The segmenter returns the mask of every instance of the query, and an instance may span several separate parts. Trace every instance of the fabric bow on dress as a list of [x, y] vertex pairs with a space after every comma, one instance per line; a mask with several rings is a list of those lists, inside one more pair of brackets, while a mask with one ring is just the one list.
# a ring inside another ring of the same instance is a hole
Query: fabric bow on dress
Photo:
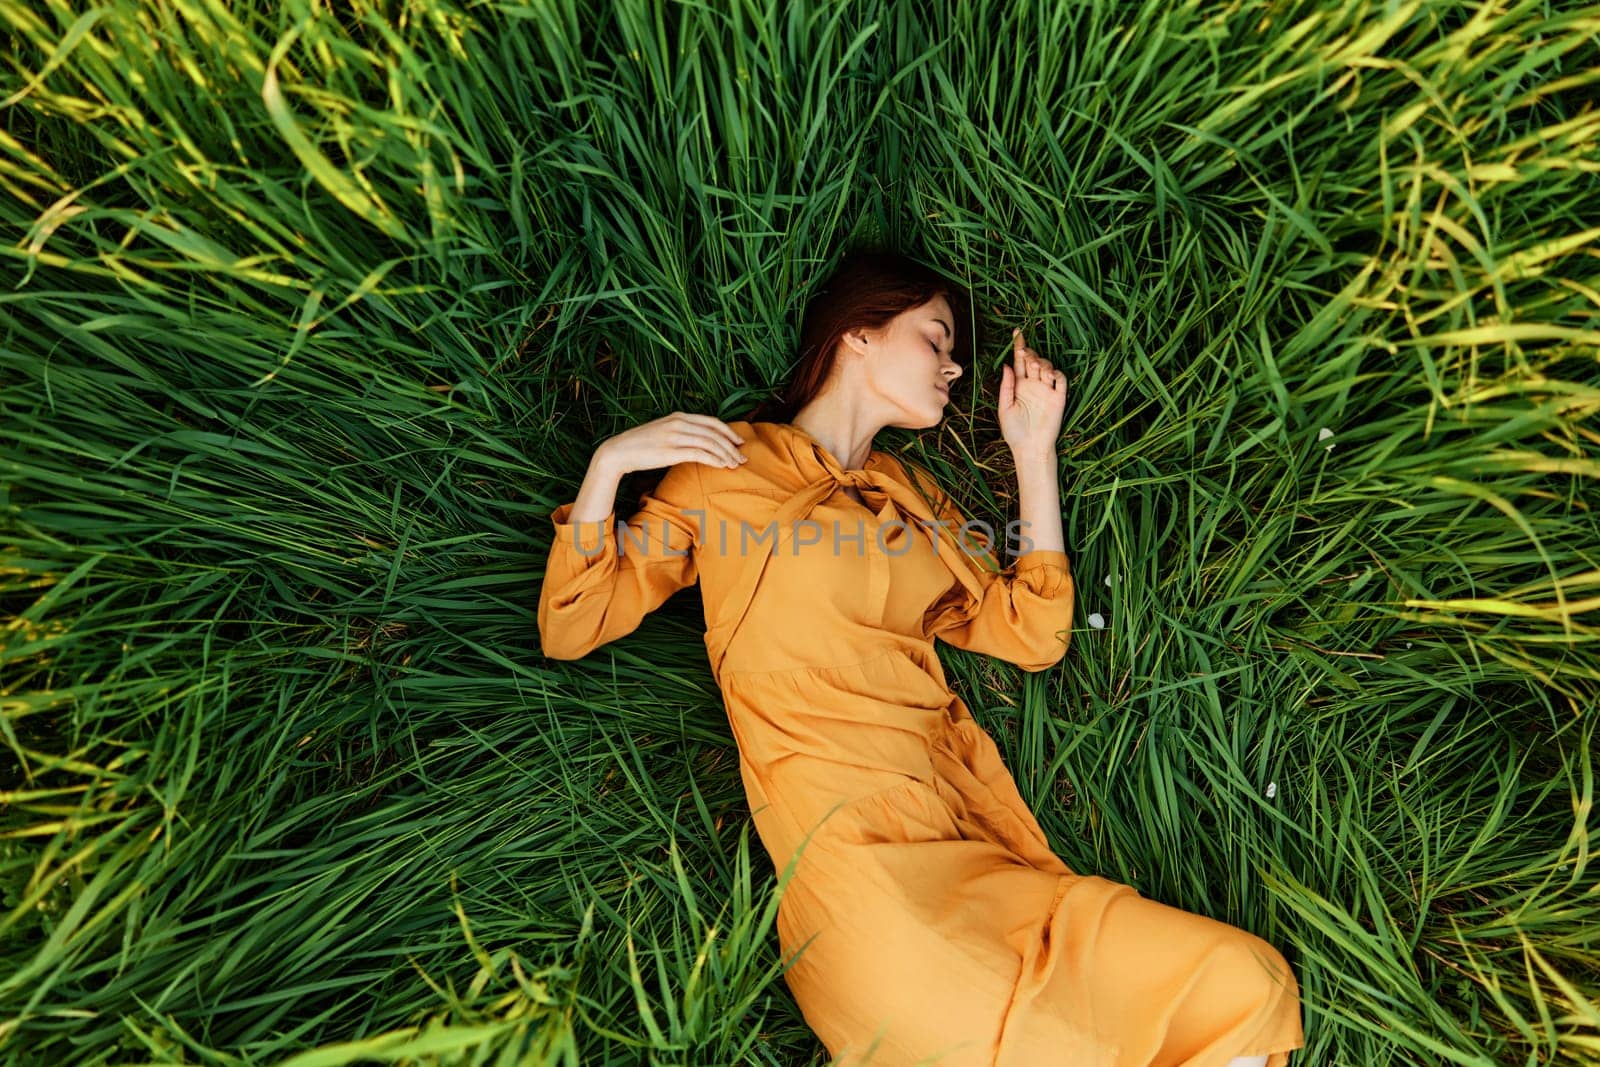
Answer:
[[845, 488], [856, 488], [886, 530], [869, 532], [865, 540], [870, 572], [865, 602], [880, 616], [888, 594], [890, 563], [885, 553], [903, 551], [904, 539], [924, 530], [934, 538], [934, 549], [969, 595], [934, 618], [933, 629], [964, 622], [964, 615], [983, 597], [987, 557], [961, 545], [959, 529], [936, 513], [936, 506], [911, 484], [905, 466], [888, 454], [872, 450], [861, 468], [846, 469], [823, 445], [797, 426], [782, 424], [794, 432], [785, 438], [793, 452], [794, 467], [806, 481], [781, 503], [772, 519], [777, 533], [760, 559], [744, 567], [728, 597], [725, 621], [705, 632], [705, 640], [714, 676], [720, 677], [722, 662], [732, 638], [743, 621], [769, 561], [780, 551], [796, 552], [794, 541], [815, 508]]

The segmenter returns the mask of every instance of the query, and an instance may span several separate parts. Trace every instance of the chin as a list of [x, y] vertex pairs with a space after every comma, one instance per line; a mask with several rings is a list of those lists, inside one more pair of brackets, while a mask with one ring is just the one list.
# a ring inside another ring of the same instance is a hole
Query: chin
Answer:
[[901, 421], [890, 424], [900, 428], [915, 430], [922, 430], [936, 427], [944, 421], [950, 400], [944, 400], [929, 413], [920, 416], [910, 415], [904, 415]]

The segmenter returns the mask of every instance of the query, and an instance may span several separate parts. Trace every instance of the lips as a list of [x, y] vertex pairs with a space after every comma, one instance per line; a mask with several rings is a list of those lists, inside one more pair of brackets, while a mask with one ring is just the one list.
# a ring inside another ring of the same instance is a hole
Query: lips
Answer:
[[946, 399], [948, 400], [950, 393], [948, 385], [944, 383], [938, 383], [936, 386]]

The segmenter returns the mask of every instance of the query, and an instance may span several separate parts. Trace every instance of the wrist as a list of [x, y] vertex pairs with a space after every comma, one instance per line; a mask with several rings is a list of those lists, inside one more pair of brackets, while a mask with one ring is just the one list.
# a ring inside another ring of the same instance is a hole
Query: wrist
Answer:
[[1052, 461], [1058, 457], [1057, 439], [1055, 435], [1047, 437], [1035, 435], [1031, 439], [1015, 442], [1007, 440], [1007, 446], [1014, 457], [1020, 460], [1029, 460], [1038, 461], [1043, 460]]
[[602, 444], [593, 454], [589, 463], [586, 478], [592, 478], [612, 483], [620, 483], [621, 479], [626, 472], [622, 470], [612, 454]]
[[1035, 475], [1043, 473], [1053, 477], [1057, 474], [1059, 466], [1059, 458], [1054, 450], [1022, 451], [1013, 450], [1013, 462], [1019, 476], [1027, 474]]

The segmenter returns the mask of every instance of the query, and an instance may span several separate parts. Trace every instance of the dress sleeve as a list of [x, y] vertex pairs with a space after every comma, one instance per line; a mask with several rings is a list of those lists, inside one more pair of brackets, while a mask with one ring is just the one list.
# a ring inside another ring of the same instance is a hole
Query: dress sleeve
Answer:
[[537, 618], [542, 650], [547, 657], [566, 660], [578, 659], [598, 647], [634, 631], [645, 616], [674, 593], [696, 582], [704, 518], [699, 462], [685, 461], [670, 467], [655, 488], [641, 496], [641, 507], [622, 525], [617, 524], [615, 508], [601, 522], [575, 523], [568, 520], [577, 501], [562, 504], [550, 514], [554, 535], [542, 584]]
[[[1074, 585], [1068, 557], [1064, 551], [1035, 548], [1022, 554], [1001, 569], [986, 538], [972, 535], [985, 549], [974, 571], [980, 575], [982, 594], [976, 597], [958, 582], [948, 596], [956, 601], [936, 605], [935, 614], [945, 622], [929, 634], [959, 648], [997, 657], [1031, 672], [1043, 671], [1062, 660], [1069, 644], [1074, 606]], [[937, 512], [959, 538], [965, 518], [947, 497]]]

